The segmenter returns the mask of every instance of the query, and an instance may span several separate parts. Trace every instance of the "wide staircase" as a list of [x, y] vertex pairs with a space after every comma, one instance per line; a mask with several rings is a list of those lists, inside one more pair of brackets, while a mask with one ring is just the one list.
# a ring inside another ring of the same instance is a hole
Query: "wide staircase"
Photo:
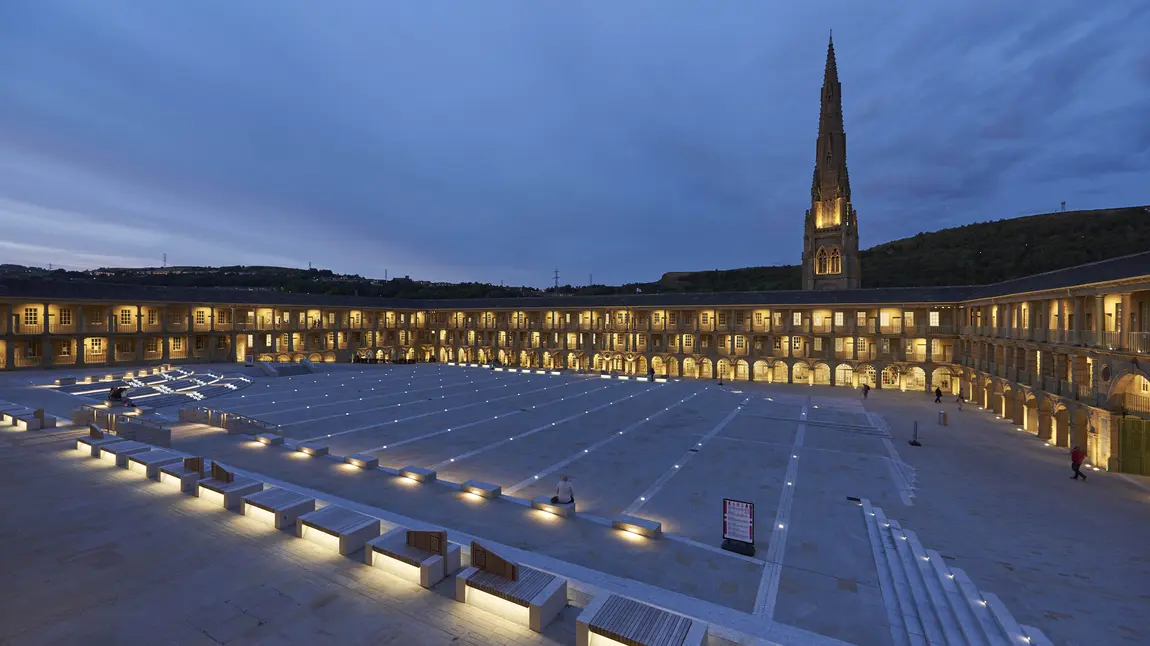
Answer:
[[881, 508], [874, 507], [864, 498], [860, 504], [864, 514], [895, 645], [1050, 646], [1051, 642], [1036, 628], [1019, 624], [996, 595], [979, 590], [962, 569], [949, 566], [936, 551], [925, 549], [913, 531], [902, 528], [897, 521], [888, 519]]

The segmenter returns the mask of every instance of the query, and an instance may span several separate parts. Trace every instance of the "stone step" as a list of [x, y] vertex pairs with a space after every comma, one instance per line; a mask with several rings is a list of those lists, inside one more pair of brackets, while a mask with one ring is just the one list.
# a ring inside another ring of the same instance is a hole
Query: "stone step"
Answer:
[[904, 571], [918, 615], [929, 643], [942, 645], [947, 643], [937, 617], [924, 580], [909, 544], [907, 535], [899, 525], [897, 521], [889, 520], [889, 527], [899, 562]]
[[880, 588], [887, 614], [887, 621], [891, 630], [893, 646], [906, 646], [911, 643], [902, 614], [899, 610], [899, 604], [892, 574], [885, 550], [880, 535], [880, 530], [877, 516], [869, 501], [864, 499], [859, 504], [863, 509], [874, 560], [876, 565]]
[[1022, 628], [1026, 634], [1030, 641], [1028, 642], [1033, 646], [1053, 646], [1053, 643], [1046, 637], [1042, 631], [1034, 627], [1023, 625]]
[[957, 645], [967, 643], [958, 622], [950, 608], [949, 603], [941, 582], [930, 561], [931, 557], [923, 547], [916, 534], [910, 530], [903, 530], [910, 548], [929, 597], [934, 616], [940, 625], [946, 643]]
[[956, 582], [952, 572], [941, 556], [935, 550], [927, 550], [931, 565], [939, 579], [947, 598], [947, 602], [965, 638], [965, 643], [975, 646], [988, 646], [988, 642]]
[[968, 607], [976, 619], [982, 633], [990, 644], [999, 644], [1003, 643], [987, 604], [980, 592], [962, 569], [952, 567], [951, 571]]
[[895, 539], [890, 531], [890, 522], [885, 516], [880, 508], [874, 508], [880, 543], [894, 588], [894, 594], [908, 638], [912, 643], [925, 643], [926, 635], [919, 617], [918, 610], [913, 601], [910, 585], [894, 544]]

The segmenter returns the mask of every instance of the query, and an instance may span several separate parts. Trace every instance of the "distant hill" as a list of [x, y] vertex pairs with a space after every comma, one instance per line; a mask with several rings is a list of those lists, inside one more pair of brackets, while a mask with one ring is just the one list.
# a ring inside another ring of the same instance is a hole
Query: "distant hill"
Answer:
[[[1115, 209], [1059, 212], [965, 225], [889, 242], [861, 251], [860, 259], [863, 286], [868, 288], [987, 284], [1145, 251], [1150, 247], [1150, 205]], [[795, 265], [697, 272], [672, 272], [663, 275], [658, 284], [662, 291], [745, 291], [800, 288], [801, 268]]]
[[[1150, 249], [1150, 206], [1053, 213], [961, 226], [885, 243], [860, 252], [863, 287], [897, 287], [986, 284], [1140, 252]], [[385, 280], [338, 274], [329, 270], [258, 266], [198, 267], [104, 268], [82, 272], [36, 268], [0, 264], [0, 279], [44, 279], [80, 282], [133, 284], [155, 286], [199, 286], [300, 293], [421, 299], [529, 297], [547, 294], [596, 295], [642, 293], [783, 290], [800, 289], [801, 267], [792, 265], [691, 272], [668, 272], [657, 282], [620, 285], [565, 286], [545, 289], [473, 283], [437, 283], [404, 277]]]

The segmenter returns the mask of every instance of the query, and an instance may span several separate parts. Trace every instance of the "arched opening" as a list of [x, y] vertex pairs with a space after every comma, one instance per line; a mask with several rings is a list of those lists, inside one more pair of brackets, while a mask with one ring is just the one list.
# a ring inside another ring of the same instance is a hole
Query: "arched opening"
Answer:
[[1071, 415], [1070, 442], [1070, 446], [1077, 446], [1087, 451], [1088, 455], [1094, 457], [1095, 453], [1090, 445], [1089, 437], [1090, 417], [1086, 409], [1081, 407]]
[[1025, 398], [1023, 427], [1025, 431], [1037, 435], [1039, 426], [1038, 409], [1038, 399], [1032, 394], [1024, 393], [1020, 393]]
[[839, 364], [835, 370], [834, 385], [842, 387], [854, 387], [854, 378], [855, 372], [853, 368], [850, 364]]
[[657, 377], [666, 377], [666, 365], [663, 357], [659, 356], [653, 356], [650, 362], [650, 367], [651, 369]]
[[940, 367], [933, 370], [931, 376], [931, 390], [941, 389], [944, 394], [957, 394], [958, 390], [958, 380], [948, 367]]
[[729, 360], [724, 358], [725, 359], [719, 359], [716, 363], [716, 376], [721, 380], [729, 381], [732, 377], [732, 372]]
[[678, 377], [680, 374], [678, 360], [674, 357], [668, 357], [665, 362], [666, 366], [666, 377]]
[[772, 376], [770, 380], [773, 383], [789, 383], [789, 369], [786, 363], [782, 361], [778, 361], [774, 363], [772, 370]]
[[815, 263], [815, 269], [817, 274], [824, 274], [828, 273], [828, 255], [825, 248], [820, 247], [816, 252]]
[[1053, 442], [1056, 446], [1065, 447], [1069, 447], [1070, 443], [1070, 414], [1068, 409], [1064, 405], [1059, 405], [1053, 414], [1054, 432]]
[[1113, 410], [1134, 413], [1144, 416], [1150, 416], [1150, 380], [1143, 374], [1133, 372], [1124, 375], [1117, 379], [1112, 387], [1108, 403], [1108, 407]]
[[811, 372], [810, 367], [807, 363], [800, 361], [796, 361], [792, 367], [792, 374], [791, 383], [800, 384], [810, 384]]
[[768, 382], [770, 379], [769, 375], [770, 371], [770, 365], [764, 360], [756, 360], [753, 366], [753, 370], [754, 380], [757, 381]]
[[904, 389], [912, 391], [922, 392], [926, 390], [926, 373], [921, 367], [913, 366], [907, 370], [904, 382]]
[[1038, 437], [1043, 440], [1049, 442], [1053, 441], [1054, 426], [1053, 421], [1053, 406], [1049, 398], [1043, 396], [1038, 401]]
[[857, 367], [855, 371], [858, 386], [867, 385], [872, 388], [877, 388], [878, 383], [877, 378], [877, 373], [874, 367], [868, 364], [864, 364]]
[[836, 247], [832, 247], [829, 256], [829, 273], [833, 274], [837, 274], [841, 273], [841, 255], [839, 249]]
[[308, 357], [309, 361], [316, 363], [322, 363], [324, 359], [322, 354], [318, 353], [311, 353]]
[[993, 380], [988, 379], [984, 382], [981, 395], [983, 396], [979, 404], [984, 408], [991, 409], [991, 404], [993, 392]]
[[698, 361], [699, 378], [704, 379], [710, 379], [714, 377], [714, 368], [710, 359], [705, 358]]
[[1017, 427], [1023, 427], [1026, 421], [1026, 398], [1027, 394], [1020, 388], [1014, 391], [1013, 401], [1010, 404], [1010, 418], [1012, 423]]
[[734, 377], [736, 380], [743, 381], [749, 380], [750, 376], [749, 375], [750, 367], [747, 361], [743, 360], [738, 360], [735, 364], [735, 373]]
[[695, 359], [692, 357], [685, 357], [682, 362], [682, 376], [686, 378], [698, 378], [698, 368]]
[[831, 369], [826, 363], [815, 363], [813, 371], [813, 383], [816, 385], [831, 385]]
[[643, 376], [647, 376], [648, 372], [648, 362], [645, 356], [638, 356], [634, 361], [635, 374]]
[[[487, 350], [483, 348], [476, 349], [476, 359], [478, 363], [488, 363], [490, 359], [489, 354]], [[464, 359], [462, 358], [459, 360], [463, 361]]]
[[881, 375], [882, 388], [898, 388], [900, 384], [900, 374], [897, 366], [890, 365], [883, 368]]

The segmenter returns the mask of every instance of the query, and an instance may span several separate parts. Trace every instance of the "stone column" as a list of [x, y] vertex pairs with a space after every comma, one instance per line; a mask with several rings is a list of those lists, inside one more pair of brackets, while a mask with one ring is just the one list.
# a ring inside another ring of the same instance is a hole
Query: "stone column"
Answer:
[[1094, 295], [1094, 307], [1095, 345], [1101, 347], [1105, 347], [1105, 339], [1106, 325], [1104, 295]]
[[1084, 332], [1086, 328], [1085, 324], [1084, 307], [1084, 303], [1085, 297], [1073, 297], [1073, 321], [1074, 343], [1083, 345], [1085, 337]]

